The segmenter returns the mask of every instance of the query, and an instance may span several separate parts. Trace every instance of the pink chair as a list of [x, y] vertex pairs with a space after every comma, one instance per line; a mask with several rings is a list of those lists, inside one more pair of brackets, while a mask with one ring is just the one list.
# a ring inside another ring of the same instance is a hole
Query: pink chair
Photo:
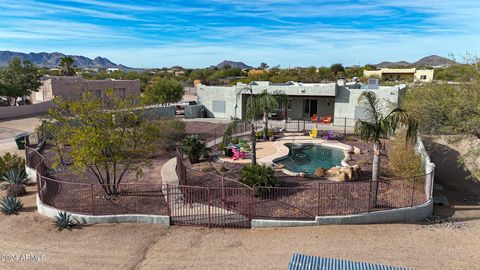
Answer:
[[243, 159], [245, 158], [245, 152], [244, 152], [240, 150], [238, 150], [234, 147], [232, 147], [233, 156], [230, 158], [234, 160]]

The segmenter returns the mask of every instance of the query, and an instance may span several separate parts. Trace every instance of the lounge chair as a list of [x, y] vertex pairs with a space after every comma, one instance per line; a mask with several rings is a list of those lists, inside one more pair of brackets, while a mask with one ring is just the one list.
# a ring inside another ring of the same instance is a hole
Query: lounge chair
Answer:
[[317, 138], [318, 134], [318, 130], [317, 128], [313, 128], [309, 133], [309, 136], [313, 138]]
[[234, 160], [243, 159], [245, 158], [245, 152], [242, 151], [237, 149], [238, 148], [232, 147], [233, 156], [230, 158]]

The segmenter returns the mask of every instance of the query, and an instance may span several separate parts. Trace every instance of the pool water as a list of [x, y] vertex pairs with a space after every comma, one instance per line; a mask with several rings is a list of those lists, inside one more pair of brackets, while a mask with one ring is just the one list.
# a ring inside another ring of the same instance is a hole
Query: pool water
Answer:
[[342, 150], [313, 144], [296, 144], [288, 143], [284, 145], [289, 148], [289, 152], [288, 156], [273, 161], [277, 164], [283, 164], [288, 171], [297, 172], [305, 172], [310, 175], [314, 174], [316, 169], [320, 168], [324, 168], [328, 169], [336, 166], [340, 166], [341, 162], [344, 158], [344, 154]]

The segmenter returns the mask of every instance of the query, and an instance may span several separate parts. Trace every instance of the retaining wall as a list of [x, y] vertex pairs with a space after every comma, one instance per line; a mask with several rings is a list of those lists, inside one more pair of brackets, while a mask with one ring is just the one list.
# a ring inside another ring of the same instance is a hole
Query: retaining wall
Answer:
[[30, 116], [40, 115], [46, 113], [49, 109], [54, 107], [53, 101], [46, 101], [48, 102], [43, 102], [29, 105], [15, 106], [0, 107], [0, 120], [5, 119], [20, 118]]
[[[170, 226], [170, 217], [161, 215], [142, 215], [138, 214], [120, 215], [101, 215], [97, 216], [80, 214], [66, 212], [71, 215], [71, 218], [81, 224], [95, 224], [118, 223], [137, 223], [158, 224], [166, 226]], [[43, 203], [37, 195], [36, 199], [38, 212], [43, 215], [48, 217], [55, 218], [61, 212], [65, 212], [65, 211], [54, 208]]]

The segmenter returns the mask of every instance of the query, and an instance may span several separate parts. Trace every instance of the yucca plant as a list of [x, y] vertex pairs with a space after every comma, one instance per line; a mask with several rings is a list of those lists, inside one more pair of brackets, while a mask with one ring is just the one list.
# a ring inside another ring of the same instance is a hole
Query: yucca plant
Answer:
[[21, 196], [26, 194], [26, 190], [25, 185], [27, 184], [28, 178], [26, 173], [24, 169], [20, 168], [14, 168], [9, 170], [2, 175], [2, 179], [6, 181], [8, 183], [7, 192], [7, 196], [16, 197]]
[[0, 203], [0, 209], [3, 214], [8, 215], [16, 214], [21, 210], [23, 209], [23, 205], [21, 201], [21, 200], [16, 197], [8, 196], [4, 197], [3, 197]]
[[59, 212], [55, 219], [54, 223], [58, 230], [59, 231], [61, 231], [65, 229], [71, 230], [71, 229], [74, 225], [74, 224], [71, 218], [71, 214], [69, 214], [65, 212]]

